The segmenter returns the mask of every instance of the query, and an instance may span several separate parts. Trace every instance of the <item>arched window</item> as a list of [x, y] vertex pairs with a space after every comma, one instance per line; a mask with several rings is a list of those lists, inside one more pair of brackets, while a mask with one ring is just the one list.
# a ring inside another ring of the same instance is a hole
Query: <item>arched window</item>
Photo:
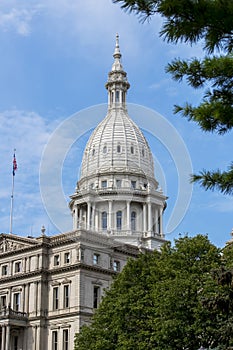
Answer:
[[103, 212], [102, 213], [102, 229], [105, 230], [107, 229], [107, 212], [105, 211]]
[[145, 151], [143, 146], [142, 151], [142, 155], [144, 158], [145, 154]]
[[134, 147], [132, 145], [130, 149], [131, 149], [131, 154], [134, 154]]
[[121, 147], [119, 143], [117, 146], [117, 153], [120, 153], [121, 151]]
[[117, 89], [116, 94], [116, 103], [118, 103], [120, 98], [120, 93]]
[[106, 154], [107, 152], [107, 146], [105, 144], [103, 148], [103, 153]]
[[117, 211], [116, 216], [116, 224], [117, 230], [121, 230], [122, 228], [122, 211]]
[[136, 231], [136, 213], [137, 212], [133, 211], [131, 213], [131, 229], [132, 231]]
[[92, 156], [96, 155], [95, 154], [95, 147], [93, 147], [92, 152]]

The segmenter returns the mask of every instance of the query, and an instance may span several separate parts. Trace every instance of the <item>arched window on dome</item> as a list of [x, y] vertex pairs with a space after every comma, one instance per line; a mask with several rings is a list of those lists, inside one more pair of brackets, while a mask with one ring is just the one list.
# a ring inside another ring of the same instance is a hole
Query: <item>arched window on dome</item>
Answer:
[[122, 228], [122, 211], [117, 211], [116, 216], [116, 226], [117, 230], [121, 230]]
[[132, 231], [136, 231], [136, 213], [137, 212], [133, 211], [131, 213], [131, 229]]
[[134, 154], [134, 149], [133, 145], [131, 145], [130, 150], [131, 150], [131, 154]]
[[142, 151], [142, 155], [144, 158], [145, 154], [145, 151], [143, 146]]
[[121, 153], [121, 145], [119, 143], [117, 146], [117, 153]]
[[92, 152], [92, 156], [96, 155], [95, 154], [95, 147], [93, 147]]
[[125, 103], [125, 92], [122, 91], [122, 103]]
[[118, 89], [116, 92], [116, 98], [115, 102], [118, 103], [120, 102], [120, 93]]
[[102, 213], [102, 228], [103, 230], [107, 230], [107, 212], [105, 211], [103, 212]]
[[106, 154], [107, 152], [107, 146], [105, 144], [103, 148], [103, 153]]

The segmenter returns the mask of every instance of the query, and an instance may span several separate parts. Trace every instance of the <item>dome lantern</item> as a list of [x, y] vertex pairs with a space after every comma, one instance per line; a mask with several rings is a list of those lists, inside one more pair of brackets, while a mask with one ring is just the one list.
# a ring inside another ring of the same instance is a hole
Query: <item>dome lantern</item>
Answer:
[[112, 70], [109, 72], [108, 76], [108, 80], [105, 86], [108, 91], [108, 101], [109, 109], [116, 108], [126, 108], [126, 95], [128, 88], [129, 90], [130, 85], [127, 80], [127, 75], [123, 68], [122, 64], [121, 63], [121, 55], [119, 45], [119, 36], [120, 35], [116, 34], [116, 43], [114, 52], [113, 56], [114, 58], [114, 62], [112, 66]]

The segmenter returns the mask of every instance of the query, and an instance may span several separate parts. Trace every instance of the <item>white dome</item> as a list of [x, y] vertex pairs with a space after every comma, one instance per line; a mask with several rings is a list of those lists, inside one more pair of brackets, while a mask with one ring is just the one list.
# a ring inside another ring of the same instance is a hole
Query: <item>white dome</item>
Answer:
[[81, 178], [88, 177], [101, 173], [111, 172], [124, 173], [133, 172], [134, 174], [143, 175], [150, 178], [154, 177], [154, 168], [152, 156], [150, 149], [144, 135], [128, 115], [126, 109], [119, 109], [111, 109], [105, 118], [96, 128], [92, 134], [87, 144], [82, 161]]

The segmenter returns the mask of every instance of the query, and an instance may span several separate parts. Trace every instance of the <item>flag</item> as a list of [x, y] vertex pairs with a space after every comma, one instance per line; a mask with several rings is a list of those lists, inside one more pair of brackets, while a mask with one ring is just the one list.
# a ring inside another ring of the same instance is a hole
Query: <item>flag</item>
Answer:
[[13, 176], [15, 176], [15, 172], [17, 169], [17, 163], [15, 155], [15, 154], [14, 152], [13, 159]]

